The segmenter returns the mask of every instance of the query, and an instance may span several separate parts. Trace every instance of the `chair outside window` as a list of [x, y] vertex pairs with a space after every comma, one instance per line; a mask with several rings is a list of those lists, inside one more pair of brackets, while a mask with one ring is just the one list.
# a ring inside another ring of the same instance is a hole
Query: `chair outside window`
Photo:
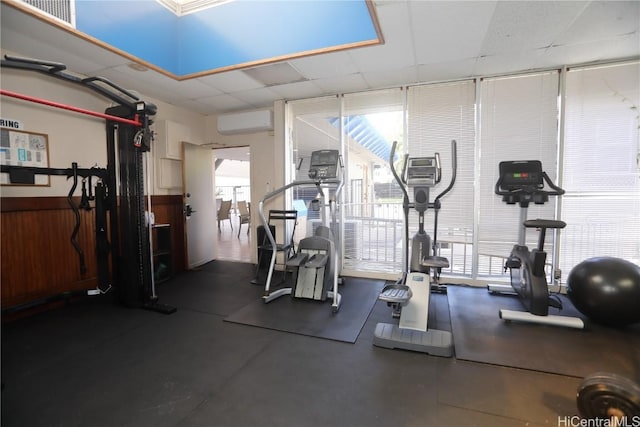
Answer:
[[[298, 212], [295, 210], [269, 210], [268, 223], [271, 230], [274, 226], [276, 231], [274, 237], [276, 244], [276, 252], [280, 252], [284, 255], [282, 282], [286, 280], [286, 261], [295, 254], [294, 236], [297, 223], [297, 218]], [[258, 276], [258, 270], [262, 264], [261, 261], [263, 256], [272, 256], [272, 246], [267, 235], [265, 234], [263, 241], [258, 247], [259, 256], [258, 263], [258, 268], [256, 272], [256, 279]]]
[[239, 218], [239, 222], [238, 239], [240, 235], [242, 224], [247, 224], [247, 235], [249, 235], [250, 229], [250, 222], [251, 218], [250, 209], [250, 205], [245, 201], [238, 201], [237, 206]]
[[231, 200], [223, 200], [217, 214], [217, 219], [219, 231], [221, 231], [221, 221], [228, 220], [230, 224], [232, 231], [233, 229], [231, 214], [231, 210], [232, 202]]

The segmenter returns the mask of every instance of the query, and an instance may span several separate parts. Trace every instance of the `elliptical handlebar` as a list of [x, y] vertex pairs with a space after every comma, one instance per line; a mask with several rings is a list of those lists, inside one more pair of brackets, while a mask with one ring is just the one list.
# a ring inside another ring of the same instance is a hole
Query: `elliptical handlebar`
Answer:
[[[394, 162], [395, 154], [398, 142], [397, 141], [393, 141], [390, 154], [389, 163], [392, 173], [394, 177], [399, 184], [404, 194], [405, 200], [408, 201], [409, 197], [408, 193], [406, 189], [406, 181], [399, 176], [395, 168]], [[404, 158], [402, 176], [405, 176], [407, 166], [408, 154], [404, 154]]]
[[[445, 195], [452, 189], [455, 183], [457, 175], [457, 142], [454, 138], [451, 142], [452, 162], [452, 177], [448, 187], [444, 190], [435, 198], [434, 203], [436, 203]], [[438, 158], [439, 161], [439, 155]]]
[[[394, 161], [397, 145], [397, 141], [393, 141], [390, 154], [389, 163], [392, 173], [399, 184], [407, 200], [410, 198], [406, 189], [407, 183], [405, 179], [409, 155], [405, 153], [404, 158], [402, 174], [401, 177], [397, 172], [394, 165]], [[434, 199], [434, 203], [436, 203], [452, 189], [455, 183], [457, 175], [457, 142], [454, 138], [451, 142], [452, 162], [452, 176], [449, 185]], [[438, 153], [436, 153], [437, 170], [440, 171], [440, 157]], [[439, 171], [436, 182], [440, 182], [441, 176]]]

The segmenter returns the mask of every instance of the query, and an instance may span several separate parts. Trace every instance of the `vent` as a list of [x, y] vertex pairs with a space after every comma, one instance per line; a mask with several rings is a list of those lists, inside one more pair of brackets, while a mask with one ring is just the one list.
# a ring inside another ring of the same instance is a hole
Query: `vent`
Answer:
[[37, 9], [70, 25], [74, 26], [72, 9], [73, 9], [72, 0], [21, 0], [25, 3]]
[[267, 87], [299, 82], [309, 80], [304, 76], [288, 62], [283, 62], [246, 69], [242, 71], [255, 80], [261, 83]]
[[212, 7], [221, 5], [234, 0], [156, 0], [161, 4], [178, 16], [187, 15], [185, 14], [193, 13]]

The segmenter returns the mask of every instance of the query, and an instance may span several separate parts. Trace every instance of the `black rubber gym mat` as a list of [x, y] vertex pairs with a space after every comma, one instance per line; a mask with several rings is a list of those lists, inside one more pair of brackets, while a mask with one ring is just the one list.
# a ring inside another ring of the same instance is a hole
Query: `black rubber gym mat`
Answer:
[[262, 299], [258, 299], [229, 316], [224, 321], [310, 336], [354, 343], [358, 336], [371, 311], [384, 284], [381, 280], [371, 280], [355, 278], [343, 278], [344, 284], [339, 289], [342, 299], [340, 310], [336, 313], [332, 313], [331, 302], [328, 298], [325, 302], [300, 299], [295, 299], [290, 296], [286, 295], [265, 304]]
[[448, 291], [452, 326], [456, 355], [458, 359], [578, 377], [583, 377], [597, 371], [607, 371], [634, 378], [640, 373], [640, 323], [625, 329], [607, 328], [590, 322], [574, 308], [569, 300], [563, 296], [564, 310], [550, 309], [550, 314], [580, 317], [585, 319], [585, 330], [520, 322], [506, 322], [499, 318], [499, 308], [522, 311], [522, 306], [516, 296], [492, 295], [484, 288], [449, 286]]
[[221, 266], [217, 260], [201, 268], [181, 273], [167, 282], [159, 284], [157, 288], [160, 302], [175, 306], [179, 311], [184, 309], [222, 316], [228, 316], [244, 306], [249, 302], [260, 298], [263, 289], [250, 283], [254, 270], [251, 264], [238, 263], [230, 268], [226, 269], [231, 263]]

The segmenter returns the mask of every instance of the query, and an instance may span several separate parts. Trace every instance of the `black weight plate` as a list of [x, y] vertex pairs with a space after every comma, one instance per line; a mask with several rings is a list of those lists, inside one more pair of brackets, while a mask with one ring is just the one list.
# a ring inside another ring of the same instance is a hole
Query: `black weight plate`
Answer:
[[585, 378], [581, 383], [578, 389], [577, 396], [577, 403], [580, 416], [587, 419], [608, 419], [614, 416], [631, 418], [640, 416], [640, 386], [629, 379], [612, 373], [595, 373]]

